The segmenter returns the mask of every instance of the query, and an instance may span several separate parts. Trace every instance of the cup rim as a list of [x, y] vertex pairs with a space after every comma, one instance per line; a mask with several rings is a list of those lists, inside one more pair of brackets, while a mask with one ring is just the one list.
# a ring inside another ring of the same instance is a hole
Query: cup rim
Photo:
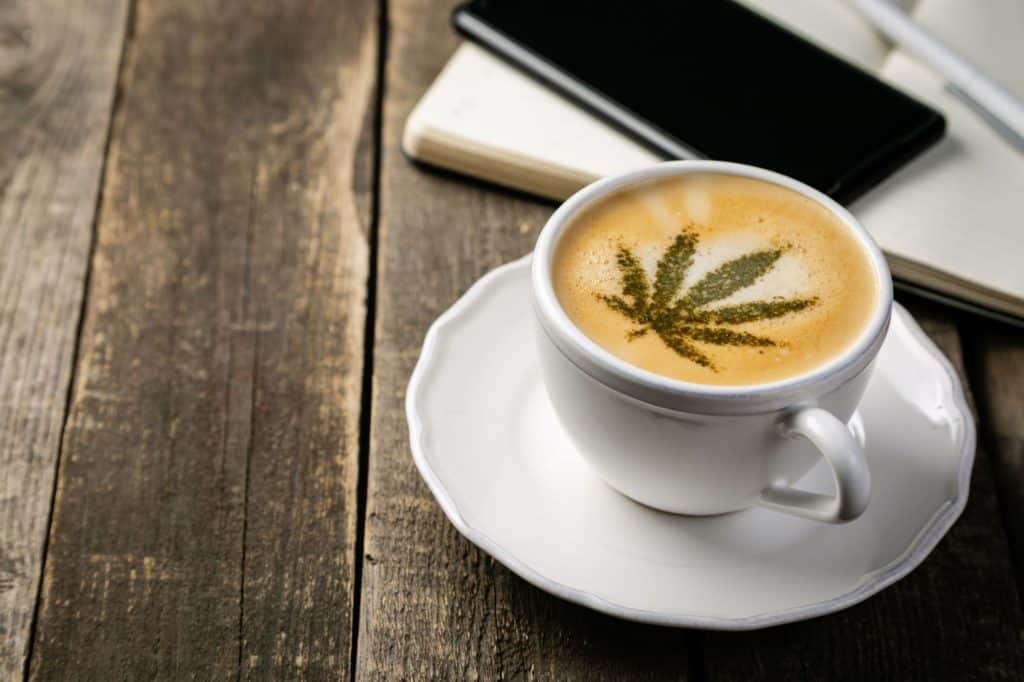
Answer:
[[[531, 264], [531, 281], [535, 310], [542, 329], [562, 354], [582, 371], [609, 388], [646, 403], [676, 411], [706, 414], [742, 414], [772, 411], [796, 405], [834, 390], [856, 376], [870, 364], [882, 343], [890, 320], [893, 294], [891, 276], [883, 254], [867, 231], [849, 211], [824, 194], [800, 181], [776, 172], [739, 163], [699, 160], [665, 162], [601, 179], [576, 192], [553, 213], [539, 234]], [[674, 379], [637, 367], [606, 350], [588, 337], [570, 320], [556, 297], [551, 276], [551, 262], [560, 238], [573, 218], [592, 203], [624, 187], [645, 183], [655, 179], [697, 173], [712, 173], [739, 176], [769, 182], [800, 193], [828, 209], [853, 233], [871, 262], [878, 286], [878, 296], [869, 322], [854, 341], [841, 353], [808, 371], [778, 381], [745, 385], [710, 385]]]

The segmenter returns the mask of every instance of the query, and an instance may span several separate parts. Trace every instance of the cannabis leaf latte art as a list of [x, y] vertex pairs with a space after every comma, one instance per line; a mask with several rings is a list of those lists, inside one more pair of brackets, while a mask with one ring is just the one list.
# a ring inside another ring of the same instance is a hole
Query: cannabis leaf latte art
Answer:
[[555, 291], [561, 304], [574, 323], [595, 342], [632, 364], [669, 377], [708, 384], [747, 385], [779, 380], [811, 370], [849, 347], [868, 324], [878, 292], [870, 261], [855, 237], [829, 210], [800, 194], [767, 182], [734, 176], [706, 174], [663, 179], [623, 190], [601, 200], [578, 215], [558, 245], [553, 266]]

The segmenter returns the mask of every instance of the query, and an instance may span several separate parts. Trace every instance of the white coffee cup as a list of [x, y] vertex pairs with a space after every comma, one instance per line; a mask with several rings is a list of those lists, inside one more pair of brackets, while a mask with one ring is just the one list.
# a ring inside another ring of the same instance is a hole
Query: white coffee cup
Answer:
[[[613, 487], [638, 502], [667, 512], [696, 515], [716, 514], [759, 506], [819, 521], [839, 524], [862, 515], [870, 500], [870, 475], [863, 449], [846, 425], [861, 399], [891, 318], [892, 282], [884, 257], [867, 232], [848, 211], [812, 187], [780, 174], [745, 165], [708, 161], [677, 161], [599, 180], [573, 195], [551, 217], [541, 232], [534, 252], [531, 277], [543, 377], [551, 403], [582, 457]], [[714, 386], [681, 381], [640, 369], [613, 355], [583, 334], [569, 319], [555, 295], [551, 273], [553, 254], [565, 229], [581, 210], [613, 191], [653, 179], [706, 172], [735, 175], [770, 182], [803, 194], [831, 211], [854, 236], [873, 266], [878, 294], [870, 320], [856, 341], [844, 352], [808, 372], [776, 382], [747, 386]], [[833, 495], [814, 494], [792, 487], [822, 456], [831, 468], [836, 489]]]

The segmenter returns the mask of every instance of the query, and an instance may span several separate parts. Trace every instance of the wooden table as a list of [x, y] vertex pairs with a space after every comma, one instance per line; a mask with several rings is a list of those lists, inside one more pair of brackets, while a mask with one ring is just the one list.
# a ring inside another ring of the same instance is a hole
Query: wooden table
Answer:
[[428, 324], [485, 271], [528, 252], [552, 205], [413, 166], [399, 151], [403, 120], [458, 43], [448, 25], [449, 2], [438, 0], [347, 0], [208, 2], [9, 0], [0, 15], [0, 677], [111, 679], [339, 678], [396, 679], [1020, 679], [1024, 668], [1024, 622], [1019, 595], [1024, 555], [1024, 335], [904, 300], [959, 370], [978, 405], [981, 442], [967, 511], [931, 557], [911, 576], [859, 606], [814, 621], [743, 634], [675, 630], [627, 623], [560, 601], [528, 585], [464, 540], [446, 520], [412, 466], [402, 405], [405, 387]]

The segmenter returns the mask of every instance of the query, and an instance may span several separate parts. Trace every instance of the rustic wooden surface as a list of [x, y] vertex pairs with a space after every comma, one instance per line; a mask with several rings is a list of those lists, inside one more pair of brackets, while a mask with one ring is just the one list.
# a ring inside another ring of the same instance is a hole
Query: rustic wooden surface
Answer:
[[995, 484], [1001, 503], [1001, 514], [1013, 554], [1018, 590], [1024, 590], [1024, 387], [1024, 332], [977, 320], [968, 320], [961, 324], [961, 333], [964, 337], [971, 377], [978, 387], [979, 429], [983, 444], [991, 453]]
[[528, 252], [552, 205], [410, 164], [399, 148], [404, 119], [458, 43], [447, 22], [453, 0], [256, 1], [242, 4], [99, 0], [84, 4], [21, 0], [0, 7], [0, 512], [0, 678], [65, 679], [292, 679], [1022, 679], [1024, 619], [1019, 596], [1024, 555], [1024, 334], [912, 301], [912, 311], [961, 372], [977, 399], [981, 442], [967, 511], [921, 568], [872, 599], [839, 614], [754, 633], [711, 633], [636, 625], [568, 604], [531, 587], [463, 539], [445, 519], [411, 464], [403, 407], [405, 388], [428, 325], [484, 272]]
[[269, 0], [234, 4], [142, 2], [136, 6], [112, 134], [78, 361], [62, 456], [31, 668], [33, 678], [56, 679], [70, 670], [85, 679], [220, 679], [228, 677], [347, 676], [351, 659], [358, 435], [373, 162], [378, 21], [374, 2], [289, 2]]
[[0, 680], [20, 675], [27, 654], [38, 591], [57, 461], [89, 258], [92, 229], [127, 14], [128, 0], [106, 0], [68, 5], [56, 0], [17, 0], [0, 4]]

